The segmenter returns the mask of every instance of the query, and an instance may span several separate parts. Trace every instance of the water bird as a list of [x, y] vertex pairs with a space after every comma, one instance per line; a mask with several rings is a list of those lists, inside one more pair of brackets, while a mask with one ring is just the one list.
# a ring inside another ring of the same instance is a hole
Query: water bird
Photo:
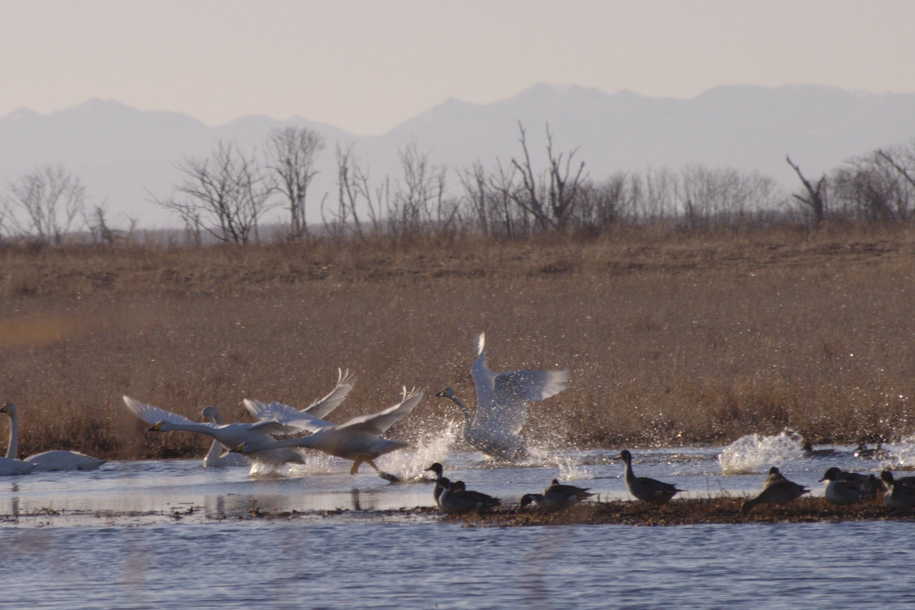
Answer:
[[441, 511], [450, 514], [464, 514], [470, 512], [485, 512], [501, 503], [499, 499], [484, 493], [466, 489], [465, 483], [461, 481], [449, 482], [443, 490], [439, 498], [439, 507]]
[[[232, 452], [224, 445], [214, 438], [207, 453], [202, 460], [204, 468], [247, 467], [251, 465], [251, 460], [245, 456], [238, 453]], [[210, 406], [203, 409], [201, 413], [202, 417], [208, 422], [219, 425], [224, 423], [216, 406]]]
[[476, 410], [473, 415], [449, 386], [435, 396], [449, 399], [459, 407], [464, 417], [464, 438], [469, 445], [492, 457], [507, 461], [516, 461], [527, 456], [527, 449], [519, 433], [528, 419], [528, 403], [544, 400], [566, 389], [568, 382], [568, 370], [522, 370], [497, 373], [490, 370], [487, 365], [485, 350], [485, 333], [481, 333], [477, 340], [477, 354], [470, 371], [474, 383], [476, 398]]
[[[29, 456], [22, 461], [33, 465], [34, 471], [72, 471], [77, 470], [86, 471], [98, 469], [106, 460], [90, 456], [80, 452], [64, 450], [49, 450]], [[0, 410], [10, 418], [9, 441], [6, 458], [15, 460], [18, 449], [18, 426], [17, 407], [12, 403], [6, 403]], [[20, 471], [11, 474], [25, 473], [25, 468], [18, 464], [11, 464], [7, 467], [12, 471]]]
[[561, 484], [554, 478], [550, 486], [546, 488], [542, 494], [525, 494], [521, 499], [520, 505], [522, 509], [528, 506], [532, 506], [544, 512], [552, 512], [564, 509], [593, 495], [587, 488], [564, 484]]
[[[381, 471], [374, 462], [378, 456], [409, 446], [406, 442], [383, 438], [383, 434], [398, 421], [411, 413], [422, 400], [424, 396], [423, 391], [415, 389], [409, 390], [404, 386], [401, 402], [375, 414], [355, 417], [342, 424], [335, 425], [316, 418], [312, 419], [322, 422], [319, 428], [308, 436], [282, 439], [270, 439], [264, 443], [264, 447], [275, 449], [315, 449], [334, 456], [354, 461], [349, 473], [355, 475], [362, 463], [367, 463], [383, 478], [391, 482], [399, 482], [400, 478], [392, 474]], [[247, 440], [231, 446], [237, 451], [247, 453], [260, 447], [257, 443], [250, 444]]]
[[777, 468], [773, 467], [765, 483], [764, 488], [758, 495], [745, 501], [741, 508], [741, 513], [746, 514], [750, 512], [756, 504], [762, 504], [766, 503], [779, 505], [788, 503], [810, 491], [808, 489], [784, 477]]
[[294, 449], [276, 448], [268, 445], [275, 440], [274, 435], [293, 434], [302, 431], [298, 427], [285, 425], [272, 419], [253, 423], [239, 422], [227, 424], [220, 424], [208, 422], [195, 422], [181, 415], [144, 403], [125, 395], [123, 399], [126, 406], [137, 418], [151, 425], [149, 431], [184, 431], [207, 435], [229, 448], [234, 448], [244, 443], [247, 449], [246, 453], [253, 461], [273, 465], [281, 465], [287, 463], [305, 463], [305, 457], [303, 453]]
[[436, 475], [435, 486], [433, 490], [433, 494], [436, 505], [439, 505], [439, 501], [441, 494], [444, 490], [444, 489], [450, 485], [450, 481], [443, 476], [443, 465], [437, 462], [426, 469], [426, 471], [431, 471]]
[[868, 499], [864, 486], [869, 483], [867, 476], [843, 471], [837, 467], [831, 467], [824, 474], [820, 482], [826, 481], [825, 497], [831, 504], [840, 505], [846, 505], [858, 503]]
[[812, 443], [809, 441], [805, 440], [802, 446], [803, 453], [806, 458], [813, 458], [830, 457], [835, 455], [836, 451], [830, 448], [820, 449], [814, 449]]
[[626, 485], [630, 493], [638, 499], [656, 505], [667, 504], [676, 493], [686, 491], [677, 488], [674, 484], [665, 483], [651, 478], [635, 476], [632, 467], [632, 454], [627, 450], [622, 450], [617, 457], [626, 463], [625, 476]]
[[338, 378], [334, 387], [329, 393], [313, 402], [306, 408], [299, 410], [279, 402], [273, 402], [267, 403], [254, 400], [245, 400], [244, 404], [249, 413], [258, 420], [275, 420], [281, 423], [293, 425], [299, 423], [306, 429], [315, 430], [321, 427], [322, 421], [335, 410], [345, 399], [354, 387], [355, 378], [348, 369], [338, 369]]
[[891, 454], [886, 449], [882, 448], [881, 443], [877, 442], [876, 447], [868, 447], [864, 441], [858, 443], [857, 447], [853, 453], [854, 457], [862, 459], [884, 460], [890, 458]]
[[903, 477], [896, 480], [891, 471], [885, 470], [881, 472], [881, 479], [887, 486], [889, 493], [884, 495], [884, 504], [892, 510], [907, 511], [911, 510], [915, 504], [915, 478], [911, 477]]

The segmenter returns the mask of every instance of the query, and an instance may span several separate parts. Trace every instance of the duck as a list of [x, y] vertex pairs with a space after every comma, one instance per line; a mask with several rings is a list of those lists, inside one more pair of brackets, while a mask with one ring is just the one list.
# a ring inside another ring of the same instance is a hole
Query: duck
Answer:
[[545, 512], [552, 512], [565, 509], [572, 505], [593, 495], [588, 489], [571, 485], [561, 484], [554, 478], [550, 486], [546, 488], [542, 494], [526, 494], [522, 496], [520, 503], [522, 509], [530, 506]]
[[[381, 455], [407, 447], [408, 443], [397, 440], [387, 439], [382, 436], [390, 427], [413, 411], [423, 400], [424, 392], [415, 388], [409, 391], [404, 385], [400, 402], [378, 413], [355, 417], [342, 424], [336, 425], [319, 420], [322, 424], [311, 435], [278, 440], [270, 437], [262, 442], [256, 440], [252, 442], [245, 440], [232, 446], [234, 450], [244, 454], [265, 449], [315, 449], [334, 456], [353, 461], [350, 471], [351, 476], [357, 474], [359, 468], [364, 462], [372, 467], [380, 477], [392, 483], [400, 482], [400, 478], [395, 475], [381, 471], [373, 461]], [[270, 423], [274, 419], [262, 423]]]
[[465, 483], [461, 481], [450, 482], [443, 490], [439, 498], [439, 509], [446, 514], [463, 514], [471, 512], [483, 513], [501, 504], [499, 499], [484, 493], [466, 489]]
[[881, 478], [887, 486], [889, 492], [884, 495], [884, 504], [893, 511], [910, 511], [915, 505], [915, 485], [904, 480], [912, 480], [914, 477], [907, 477], [895, 479], [891, 471], [885, 470], [881, 472]]
[[445, 488], [450, 485], [450, 481], [443, 476], [443, 467], [441, 463], [435, 462], [425, 470], [430, 471], [436, 475], [435, 484], [433, 491], [433, 496], [437, 506], [439, 503], [440, 497]]
[[[251, 466], [251, 460], [247, 457], [238, 453], [232, 452], [225, 446], [214, 438], [207, 453], [202, 460], [202, 464], [204, 468], [247, 467]], [[204, 408], [201, 412], [202, 417], [208, 422], [219, 425], [223, 424], [218, 408], [214, 406], [209, 406]]]
[[857, 447], [853, 453], [854, 457], [862, 459], [885, 460], [891, 458], [891, 453], [882, 447], [881, 442], [878, 441], [875, 447], [869, 448], [864, 441], [858, 443]]
[[773, 467], [774, 473], [770, 469], [770, 474], [765, 483], [763, 490], [756, 496], [745, 501], [741, 507], [741, 513], [746, 514], [750, 512], [756, 504], [762, 504], [766, 503], [779, 505], [788, 503], [810, 491], [808, 489], [784, 477], [777, 468]]
[[[65, 450], [49, 450], [29, 456], [22, 461], [33, 465], [33, 471], [89, 471], [98, 469], [106, 460], [87, 455], [81, 452]], [[17, 408], [15, 404], [8, 402], [0, 408], [0, 411], [8, 416], [10, 420], [9, 441], [7, 452], [7, 459], [15, 459], [18, 451], [18, 427]], [[17, 470], [24, 474], [22, 465], [10, 465], [11, 470]]]
[[485, 348], [485, 333], [480, 333], [477, 338], [477, 355], [470, 370], [474, 384], [476, 399], [476, 412], [472, 413], [450, 386], [437, 393], [436, 397], [449, 399], [460, 409], [464, 417], [464, 440], [473, 448], [493, 458], [514, 463], [527, 457], [528, 451], [520, 433], [528, 418], [528, 403], [546, 400], [566, 389], [569, 379], [568, 370], [520, 370], [497, 373], [488, 369]]
[[828, 502], [837, 505], [846, 505], [858, 503], [866, 499], [862, 485], [869, 481], [867, 476], [845, 472], [837, 467], [831, 467], [824, 474], [820, 482], [826, 481], [825, 497]]
[[630, 493], [638, 499], [656, 505], [663, 505], [670, 501], [674, 495], [686, 491], [677, 488], [674, 484], [666, 483], [646, 477], [635, 477], [632, 467], [632, 454], [624, 448], [617, 457], [625, 462], [626, 466], [625, 473], [625, 482]]
[[812, 458], [831, 457], [835, 455], [836, 451], [830, 448], [824, 449], [814, 449], [812, 443], [809, 441], [805, 440], [802, 446], [802, 450], [806, 458]]

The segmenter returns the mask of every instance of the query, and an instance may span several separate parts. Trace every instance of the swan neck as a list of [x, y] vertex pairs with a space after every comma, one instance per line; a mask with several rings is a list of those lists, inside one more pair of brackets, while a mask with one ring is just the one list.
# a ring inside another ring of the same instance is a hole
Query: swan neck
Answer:
[[18, 421], [15, 413], [11, 413], [9, 416], [10, 422], [8, 444], [7, 451], [5, 457], [8, 459], [17, 459], [18, 453]]
[[471, 414], [468, 408], [464, 404], [458, 397], [458, 396], [453, 394], [449, 396], [449, 397], [461, 410], [465, 419], [465, 422], [469, 424], [471, 420]]

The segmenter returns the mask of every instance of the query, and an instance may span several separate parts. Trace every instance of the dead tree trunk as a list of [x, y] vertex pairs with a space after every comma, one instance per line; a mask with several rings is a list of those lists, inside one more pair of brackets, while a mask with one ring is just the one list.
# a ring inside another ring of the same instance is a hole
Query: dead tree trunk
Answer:
[[812, 213], [815, 227], [819, 227], [825, 218], [826, 208], [826, 175], [821, 176], [815, 187], [810, 183], [800, 170], [799, 166], [792, 161], [789, 156], [786, 156], [786, 161], [799, 177], [806, 191], [806, 195], [793, 194], [793, 197], [809, 208]]

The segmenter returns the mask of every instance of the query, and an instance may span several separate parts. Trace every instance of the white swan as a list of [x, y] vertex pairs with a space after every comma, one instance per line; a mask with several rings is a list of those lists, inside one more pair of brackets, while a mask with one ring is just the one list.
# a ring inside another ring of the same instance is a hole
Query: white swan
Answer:
[[[21, 461], [33, 465], [33, 468], [22, 472], [11, 472], [11, 474], [21, 474], [32, 470], [39, 471], [65, 471], [80, 470], [84, 471], [95, 470], [105, 463], [104, 459], [96, 458], [79, 452], [63, 450], [51, 450], [29, 456]], [[15, 460], [18, 449], [18, 428], [17, 407], [12, 403], [6, 403], [0, 410], [8, 416], [10, 420], [9, 444], [6, 458]], [[23, 466], [15, 464], [8, 467], [13, 470], [22, 470]]]
[[268, 447], [275, 439], [272, 435], [296, 433], [300, 428], [285, 425], [273, 420], [267, 420], [251, 423], [218, 424], [203, 422], [195, 422], [181, 415], [142, 403], [128, 396], [123, 396], [124, 403], [134, 415], [143, 421], [152, 425], [150, 431], [185, 431], [203, 434], [211, 437], [228, 447], [233, 448], [245, 443], [249, 449], [246, 453], [253, 461], [274, 465], [281, 465], [287, 463], [305, 463], [303, 452], [292, 449]]
[[349, 370], [338, 369], [338, 378], [335, 387], [326, 395], [300, 411], [279, 402], [267, 403], [251, 400], [244, 400], [245, 406], [251, 415], [259, 420], [269, 420], [274, 419], [285, 424], [294, 425], [301, 423], [306, 430], [312, 431], [331, 423], [321, 421], [341, 404], [353, 388], [355, 380]]
[[[248, 457], [231, 451], [214, 438], [207, 453], [203, 459], [203, 467], [208, 468], [243, 467], [250, 467], [251, 461]], [[216, 424], [221, 424], [223, 423], [217, 407], [211, 406], [202, 409], [202, 416], [211, 423]]]
[[[314, 417], [301, 418], [304, 414], [288, 406], [285, 411], [292, 419], [287, 421], [283, 417], [284, 409], [277, 408], [272, 411], [279, 423], [298, 426], [305, 430], [315, 430], [309, 436], [272, 441], [262, 446], [279, 450], [293, 448], [300, 449], [304, 448], [315, 449], [334, 456], [354, 461], [349, 474], [356, 474], [362, 463], [367, 463], [383, 478], [392, 482], [400, 480], [395, 476], [381, 471], [373, 461], [379, 456], [408, 446], [406, 442], [382, 438], [383, 434], [398, 421], [412, 412], [424, 397], [424, 392], [414, 389], [409, 391], [404, 386], [402, 398], [400, 402], [376, 414], [355, 417], [342, 424], [336, 425]], [[235, 450], [246, 454], [259, 446], [246, 441], [237, 445], [230, 445]], [[255, 401], [245, 400], [246, 407], [250, 410], [263, 407]]]
[[568, 370], [523, 370], [495, 373], [487, 367], [485, 352], [485, 333], [481, 333], [478, 338], [477, 357], [470, 368], [476, 395], [476, 412], [472, 417], [469, 410], [449, 387], [435, 395], [452, 400], [462, 411], [465, 419], [464, 436], [467, 443], [478, 450], [496, 458], [511, 461], [521, 459], [527, 455], [527, 448], [519, 434], [528, 418], [528, 402], [542, 401], [564, 390], [568, 383]]

